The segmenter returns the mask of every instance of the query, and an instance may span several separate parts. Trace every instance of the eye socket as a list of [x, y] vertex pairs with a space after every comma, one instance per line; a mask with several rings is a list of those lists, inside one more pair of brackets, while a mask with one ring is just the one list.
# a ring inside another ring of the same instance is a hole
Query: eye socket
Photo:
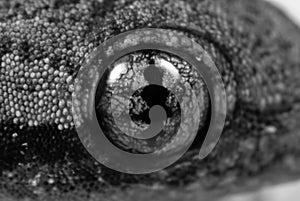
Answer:
[[[207, 133], [203, 133], [203, 142], [200, 152], [200, 158], [206, 157], [216, 144], [222, 132], [226, 116], [226, 95], [221, 76], [209, 55], [205, 52], [201, 46], [182, 34], [176, 33], [169, 30], [147, 28], [124, 33], [108, 40], [91, 53], [77, 75], [73, 97], [73, 113], [75, 126], [82, 143], [91, 155], [102, 164], [117, 171], [134, 174], [149, 173], [162, 169], [174, 163], [188, 150], [198, 133], [210, 117]], [[164, 127], [159, 134], [146, 139], [134, 136], [132, 129], [138, 129], [142, 130], [149, 125], [149, 116], [141, 116], [139, 112], [149, 114], [152, 106], [161, 106], [166, 113], [166, 119], [163, 123]], [[140, 100], [137, 108], [146, 108], [134, 113], [135, 100]], [[157, 93], [164, 94], [155, 102], [153, 97]], [[211, 107], [208, 109], [209, 102]], [[123, 113], [126, 117], [122, 117]]]

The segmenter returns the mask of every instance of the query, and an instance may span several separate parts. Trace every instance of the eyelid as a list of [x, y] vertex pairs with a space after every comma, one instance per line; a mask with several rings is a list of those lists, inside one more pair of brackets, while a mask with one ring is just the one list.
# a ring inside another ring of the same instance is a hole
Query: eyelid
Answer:
[[[86, 62], [77, 75], [78, 81], [75, 85], [75, 89], [80, 89], [75, 91], [75, 99], [74, 105], [76, 105], [74, 116], [79, 120], [76, 127], [82, 142], [91, 154], [99, 161], [109, 167], [115, 168], [119, 171], [122, 171], [139, 174], [148, 171], [141, 167], [146, 161], [141, 163], [137, 162], [132, 162], [132, 160], [148, 159], [150, 161], [159, 156], [160, 163], [151, 163], [148, 167], [158, 169], [152, 165], [168, 163], [178, 158], [178, 152], [181, 156], [182, 151], [172, 152], [173, 148], [183, 150], [183, 153], [187, 151], [198, 130], [198, 126], [193, 130], [193, 134], [184, 134], [188, 128], [182, 128], [190, 123], [181, 124], [180, 128], [184, 132], [179, 132], [178, 135], [182, 134], [188, 143], [184, 143], [179, 140], [172, 140], [178, 144], [175, 146], [165, 146], [171, 148], [159, 150], [156, 152], [145, 155], [141, 158], [139, 155], [127, 154], [123, 158], [128, 158], [125, 162], [124, 166], [120, 167], [120, 158], [124, 152], [117, 154], [116, 151], [121, 151], [114, 147], [113, 150], [105, 153], [113, 153], [112, 157], [106, 160], [108, 156], [101, 150], [108, 150], [111, 145], [104, 136], [99, 127], [98, 122], [94, 120], [94, 100], [93, 98], [96, 90], [96, 86], [100, 78], [102, 78], [105, 69], [110, 67], [112, 62], [117, 60], [122, 56], [140, 50], [157, 50], [176, 55], [186, 61], [198, 71], [205, 81], [209, 90], [211, 90], [210, 96], [212, 104], [211, 124], [219, 126], [209, 126], [208, 132], [210, 137], [205, 138], [203, 145], [203, 150], [208, 151], [217, 143], [211, 139], [215, 139], [217, 141], [221, 134], [226, 116], [226, 94], [223, 88], [222, 79], [212, 60], [199, 44], [196, 44], [187, 37], [182, 34], [178, 34], [165, 29], [145, 28], [122, 33], [110, 39], [101, 45], [88, 57]], [[177, 155], [172, 156], [172, 160], [164, 160], [166, 156], [171, 156], [171, 153], [176, 153]], [[186, 122], [192, 116], [187, 116], [182, 119]], [[94, 135], [92, 132], [101, 133], [101, 135]], [[200, 152], [202, 157], [208, 154]], [[95, 136], [92, 140], [90, 136]], [[129, 164], [130, 168], [123, 168], [128, 166]], [[193, 119], [199, 121], [199, 118]], [[133, 167], [134, 163], [137, 167]], [[128, 156], [132, 157], [129, 160]], [[139, 168], [142, 168], [141, 173]]]

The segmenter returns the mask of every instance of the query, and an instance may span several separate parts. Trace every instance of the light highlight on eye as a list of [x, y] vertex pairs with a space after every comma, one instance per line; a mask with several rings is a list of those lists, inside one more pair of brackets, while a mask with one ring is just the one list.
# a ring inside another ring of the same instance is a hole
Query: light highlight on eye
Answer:
[[126, 67], [124, 63], [119, 63], [121, 64], [116, 65], [114, 69], [111, 72], [109, 76], [108, 83], [112, 83], [119, 79], [122, 75], [122, 74], [126, 73]]

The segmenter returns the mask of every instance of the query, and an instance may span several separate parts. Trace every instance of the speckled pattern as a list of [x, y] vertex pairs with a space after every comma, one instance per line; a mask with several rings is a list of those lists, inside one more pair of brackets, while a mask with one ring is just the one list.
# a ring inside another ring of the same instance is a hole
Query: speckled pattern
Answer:
[[[155, 189], [164, 189], [161, 198], [175, 200], [185, 196], [192, 200], [201, 192], [211, 192], [221, 185], [226, 186], [227, 192], [241, 178], [246, 178], [261, 174], [276, 164], [280, 164], [282, 172], [292, 172], [300, 174], [297, 162], [300, 155], [299, 109], [300, 87], [300, 30], [277, 9], [259, 0], [184, 0], [154, 0], [150, 1], [124, 0], [115, 1], [109, 0], [63, 0], [0, 0], [0, 200], [112, 200], [151, 199], [151, 193], [156, 193]], [[145, 27], [163, 28], [183, 33], [198, 42], [210, 54], [223, 77], [229, 101], [229, 121], [215, 150], [203, 162], [197, 159], [197, 150], [193, 149], [189, 152], [176, 164], [165, 170], [148, 175], [135, 176], [118, 173], [101, 166], [83, 148], [74, 129], [70, 112], [70, 101], [73, 80], [86, 55], [105, 40], [125, 31]], [[136, 185], [146, 186], [149, 191], [135, 191]]]

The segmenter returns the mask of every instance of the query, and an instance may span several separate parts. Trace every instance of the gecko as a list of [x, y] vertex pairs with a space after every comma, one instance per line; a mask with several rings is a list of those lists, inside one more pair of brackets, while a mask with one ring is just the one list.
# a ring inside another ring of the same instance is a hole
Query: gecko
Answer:
[[[76, 0], [0, 0], [0, 200], [102, 200], [113, 200], [114, 191], [106, 194], [111, 189], [121, 192], [125, 189], [134, 189], [136, 185], [148, 186], [155, 194], [155, 188], [168, 189], [179, 187], [184, 188], [198, 181], [206, 192], [225, 182], [234, 183], [239, 177], [259, 174], [274, 164], [283, 164], [284, 169], [293, 166], [295, 171], [300, 171], [295, 164], [300, 155], [299, 113], [300, 83], [300, 29], [281, 11], [268, 3], [261, 0], [246, 1], [241, 0]], [[71, 110], [71, 99], [75, 77], [86, 57], [95, 48], [113, 36], [140, 28], [159, 28], [182, 33], [201, 45], [212, 58], [221, 73], [226, 90], [229, 119], [217, 146], [209, 156], [202, 161], [197, 158], [197, 145], [184, 155], [177, 163], [166, 169], [148, 175], [130, 175], [117, 172], [101, 165], [90, 156], [80, 142], [75, 130]], [[130, 196], [120, 196], [116, 200], [131, 200]], [[143, 199], [143, 194], [133, 191], [138, 199]], [[165, 199], [171, 198], [166, 192]]]

